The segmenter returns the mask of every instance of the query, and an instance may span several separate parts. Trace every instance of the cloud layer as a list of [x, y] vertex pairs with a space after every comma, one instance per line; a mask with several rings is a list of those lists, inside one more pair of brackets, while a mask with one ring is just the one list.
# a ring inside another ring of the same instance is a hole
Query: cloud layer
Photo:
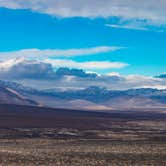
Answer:
[[64, 67], [75, 68], [90, 69], [94, 70], [99, 69], [109, 69], [122, 68], [128, 66], [128, 64], [127, 63], [119, 62], [102, 61], [98, 62], [100, 61], [96, 61], [82, 62], [78, 62], [71, 60], [54, 59], [47, 59], [45, 60], [44, 61], [44, 62], [49, 63], [53, 65], [53, 67]]
[[35, 61], [30, 60], [26, 60], [23, 58], [20, 58], [16, 59], [11, 59], [7, 61], [1, 62], [0, 65], [0, 76], [1, 78], [14, 79], [37, 79], [50, 79], [54, 73], [51, 64]]
[[6, 52], [0, 52], [0, 60], [2, 60], [14, 58], [18, 58], [23, 57], [32, 59], [36, 58], [41, 59], [53, 57], [69, 57], [82, 56], [98, 54], [103, 53], [107, 53], [121, 49], [121, 47], [102, 46], [101, 46], [97, 47], [89, 48], [68, 49], [64, 50], [58, 49], [48, 49], [44, 50], [36, 49], [25, 49], [16, 51]]
[[166, 16], [165, 7], [166, 9], [166, 1], [164, 0], [158, 0], [160, 1], [152, 0], [146, 0], [148, 1], [142, 0], [137, 1], [129, 0], [89, 0], [54, 0], [27, 0], [29, 1], [21, 0], [0, 0], [0, 5], [1, 7], [5, 7], [13, 9], [30, 9], [37, 12], [46, 13], [54, 16], [67, 17], [76, 17], [74, 16], [89, 17], [93, 18], [96, 17], [110, 17], [114, 16], [123, 18], [124, 19], [136, 19], [147, 20], [155, 24], [165, 24], [166, 22], [165, 18]]
[[148, 31], [149, 29], [148, 28], [136, 25], [130, 25], [126, 24], [128, 25], [125, 25], [121, 24], [123, 25], [111, 24], [106, 24], [107, 27], [113, 28], [124, 29], [135, 30], [144, 31]]
[[20, 59], [14, 59], [3, 62], [0, 63], [0, 75], [1, 79], [16, 81], [24, 84], [24, 85], [42, 89], [51, 88], [58, 88], [63, 90], [72, 89], [79, 89], [86, 88], [90, 86], [94, 86], [105, 87], [109, 89], [123, 90], [127, 89], [136, 88], [153, 88], [166, 89], [166, 78], [158, 78], [148, 77], [137, 75], [123, 76], [117, 73], [113, 73], [106, 75], [100, 75], [93, 73], [88, 73], [81, 69], [59, 68], [59, 65], [54, 67], [57, 68], [56, 72], [53, 67], [50, 63], [46, 63], [33, 60], [26, 60], [23, 58]]
[[78, 62], [70, 60], [66, 60], [56, 59], [53, 60], [49, 59], [43, 60], [43, 62], [35, 60], [27, 60], [24, 57], [20, 58], [12, 59], [1, 62], [0, 63], [0, 76], [4, 78], [17, 78], [24, 79], [22, 78], [35, 79], [54, 79], [56, 78], [56, 74], [54, 71], [55, 67], [56, 69], [64, 67], [71, 68], [77, 68], [77, 70], [72, 70], [72, 74], [69, 74], [71, 72], [64, 70], [63, 71], [65, 76], [67, 72], [69, 75], [73, 75], [73, 71], [74, 73], [77, 71], [82, 75], [82, 74], [79, 69], [92, 69], [90, 70], [99, 69], [104, 69], [121, 68], [127, 66], [127, 64], [120, 62], [111, 62], [107, 61], [101, 62], [97, 61], [87, 62]]

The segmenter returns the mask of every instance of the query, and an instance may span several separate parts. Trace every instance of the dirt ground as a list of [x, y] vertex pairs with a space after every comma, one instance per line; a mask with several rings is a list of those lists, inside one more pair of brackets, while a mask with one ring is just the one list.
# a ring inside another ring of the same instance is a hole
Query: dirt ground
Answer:
[[13, 111], [7, 106], [3, 106], [0, 110], [0, 166], [166, 166], [166, 114], [143, 112], [117, 112], [108, 114], [102, 113], [97, 113], [79, 112], [63, 110], [58, 111], [50, 110], [52, 111], [36, 108], [12, 107]]

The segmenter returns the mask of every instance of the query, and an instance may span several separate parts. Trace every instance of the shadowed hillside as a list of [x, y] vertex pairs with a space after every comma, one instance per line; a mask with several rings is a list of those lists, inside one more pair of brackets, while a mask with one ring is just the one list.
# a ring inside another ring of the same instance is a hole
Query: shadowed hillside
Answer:
[[101, 112], [82, 111], [76, 110], [58, 109], [54, 109], [41, 107], [25, 106], [11, 105], [1, 104], [0, 107], [0, 127], [52, 127], [83, 128], [106, 128], [102, 126], [109, 126], [110, 123], [115, 120], [123, 121], [130, 120], [138, 120], [142, 119], [143, 120], [164, 119], [166, 118], [166, 114], [162, 113], [160, 113], [160, 110], [153, 111], [137, 110], [121, 111], [117, 111]]

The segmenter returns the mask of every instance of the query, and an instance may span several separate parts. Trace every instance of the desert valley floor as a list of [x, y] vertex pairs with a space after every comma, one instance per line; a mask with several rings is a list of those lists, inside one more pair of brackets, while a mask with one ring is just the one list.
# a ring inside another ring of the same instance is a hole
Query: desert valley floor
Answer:
[[70, 110], [45, 108], [25, 106], [7, 105], [0, 105], [0, 165], [5, 166], [34, 166], [38, 165], [49, 166], [130, 166], [166, 166], [166, 115], [164, 109], [149, 110], [149, 109], [144, 110], [112, 111], [108, 113], [100, 112], [94, 112]]

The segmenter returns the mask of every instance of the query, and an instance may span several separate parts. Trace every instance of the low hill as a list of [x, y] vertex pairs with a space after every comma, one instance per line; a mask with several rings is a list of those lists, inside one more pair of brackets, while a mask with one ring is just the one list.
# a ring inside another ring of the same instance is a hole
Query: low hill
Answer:
[[152, 112], [148, 110], [139, 110], [121, 111], [117, 111], [117, 110], [109, 112], [103, 112], [81, 111], [77, 110], [59, 109], [54, 109], [41, 107], [27, 106], [12, 105], [0, 104], [0, 128], [35, 128], [72, 128], [83, 129], [110, 128], [112, 123], [112, 122], [116, 121], [133, 120], [135, 121], [141, 119], [141, 120], [156, 119], [166, 119], [166, 114], [162, 113], [158, 110]]

